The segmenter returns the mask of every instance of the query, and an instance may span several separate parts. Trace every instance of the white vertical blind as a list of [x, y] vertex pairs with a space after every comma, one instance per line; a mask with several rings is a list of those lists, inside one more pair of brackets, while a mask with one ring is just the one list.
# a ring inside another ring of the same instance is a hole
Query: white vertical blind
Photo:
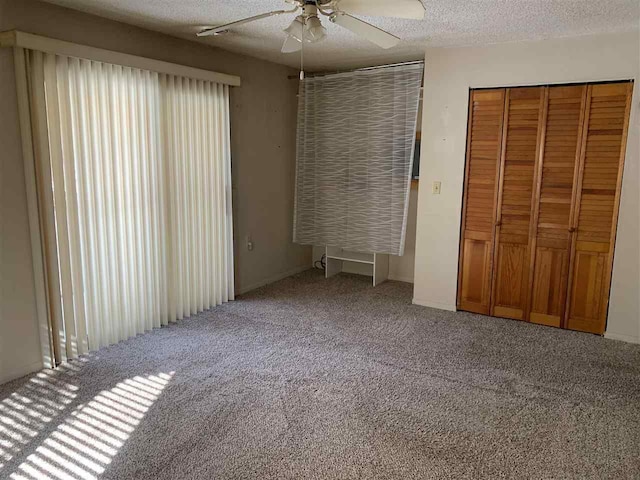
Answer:
[[[48, 140], [48, 151], [44, 147], [35, 152], [39, 181], [40, 216], [55, 228], [45, 229], [48, 237], [46, 256], [50, 289], [50, 313], [56, 358], [66, 360], [234, 299], [229, 124], [229, 89], [227, 85], [35, 51], [27, 51], [32, 123], [42, 127], [35, 134]], [[53, 202], [53, 213], [43, 207]], [[55, 303], [56, 288], [62, 301]]]
[[337, 246], [356, 251], [400, 255], [404, 253], [405, 236], [418, 107], [424, 64], [411, 64], [307, 78], [301, 81], [298, 109], [296, 189], [294, 229], [294, 241], [304, 244]]

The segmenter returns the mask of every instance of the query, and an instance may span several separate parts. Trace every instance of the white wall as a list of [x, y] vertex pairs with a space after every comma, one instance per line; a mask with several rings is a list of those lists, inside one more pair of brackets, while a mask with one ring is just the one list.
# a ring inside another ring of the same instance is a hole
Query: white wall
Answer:
[[[636, 79], [624, 174], [607, 331], [608, 337], [640, 342], [640, 284], [639, 189], [640, 71], [640, 35], [633, 33], [465, 48], [440, 48], [426, 50], [421, 170], [420, 174], [423, 187], [419, 191], [415, 270], [414, 303], [455, 311], [456, 301], [458, 254], [467, 126], [468, 92], [469, 87], [492, 87], [628, 79]], [[433, 196], [426, 186], [437, 180], [442, 182], [442, 194]]]
[[[292, 244], [292, 225], [295, 163], [295, 135], [297, 100], [297, 83], [287, 78], [297, 72], [287, 67], [213, 48], [34, 0], [0, 0], [0, 31], [15, 29], [92, 46], [241, 76], [242, 86], [231, 91], [231, 141], [234, 199], [235, 270], [237, 291], [242, 292], [308, 268], [311, 254], [310, 248]], [[39, 348], [24, 177], [11, 50], [0, 50], [0, 266], [0, 383], [38, 369], [41, 365]], [[252, 252], [246, 249], [246, 238], [251, 235], [255, 247]]]

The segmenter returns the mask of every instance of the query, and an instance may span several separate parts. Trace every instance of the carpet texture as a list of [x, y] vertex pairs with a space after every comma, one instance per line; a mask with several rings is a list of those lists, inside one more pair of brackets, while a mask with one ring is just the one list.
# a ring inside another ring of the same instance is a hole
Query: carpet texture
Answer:
[[412, 285], [393, 281], [371, 288], [369, 278], [343, 274], [326, 281], [320, 271], [309, 271], [241, 296], [237, 301], [113, 346], [53, 371], [49, 370], [0, 386], [0, 478], [209, 479], [310, 479], [617, 478], [640, 479], [640, 347], [589, 335], [470, 314], [447, 312], [411, 305]]

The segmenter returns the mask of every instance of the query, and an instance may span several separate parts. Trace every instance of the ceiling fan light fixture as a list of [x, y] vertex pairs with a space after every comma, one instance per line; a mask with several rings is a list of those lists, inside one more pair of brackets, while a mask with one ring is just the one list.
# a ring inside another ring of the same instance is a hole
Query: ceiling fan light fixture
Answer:
[[302, 48], [302, 43], [289, 34], [286, 38], [281, 50], [282, 53], [292, 53], [300, 51]]
[[312, 43], [318, 42], [322, 40], [326, 37], [326, 28], [322, 24], [320, 20], [317, 16], [312, 16], [307, 19], [306, 26], [306, 31], [309, 35], [305, 35], [305, 40], [306, 40]]
[[305, 26], [304, 18], [301, 14], [294, 19], [291, 24], [283, 31], [300, 42], [302, 43], [303, 33]]

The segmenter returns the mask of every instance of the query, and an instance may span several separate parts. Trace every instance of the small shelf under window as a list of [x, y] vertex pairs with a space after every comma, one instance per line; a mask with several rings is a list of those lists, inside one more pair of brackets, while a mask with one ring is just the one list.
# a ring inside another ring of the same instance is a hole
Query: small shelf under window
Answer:
[[325, 276], [328, 278], [339, 273], [343, 270], [344, 262], [351, 262], [361, 264], [370, 265], [371, 276], [373, 277], [373, 287], [387, 280], [389, 269], [389, 259], [387, 254], [367, 253], [346, 250], [340, 247], [326, 246], [326, 263]]

